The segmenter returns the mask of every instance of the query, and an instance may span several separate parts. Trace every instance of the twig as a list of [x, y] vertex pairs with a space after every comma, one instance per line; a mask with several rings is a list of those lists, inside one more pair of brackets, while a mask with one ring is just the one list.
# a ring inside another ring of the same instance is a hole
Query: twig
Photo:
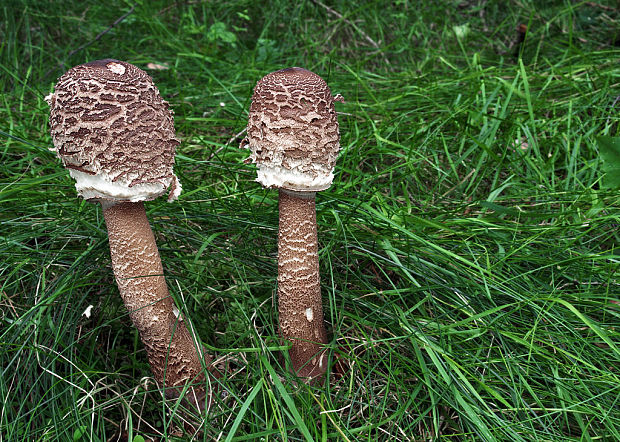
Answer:
[[[65, 58], [65, 60], [69, 58], [78, 52], [88, 47], [100, 39], [106, 34], [119, 24], [133, 12], [135, 8], [135, 5], [132, 5], [128, 12], [127, 12], [121, 16], [115, 21], [106, 29], [99, 33], [94, 39], [87, 43], [70, 52]], [[64, 67], [65, 63], [66, 62], [62, 61], [52, 68], [46, 72], [43, 78], [46, 78], [48, 75], [59, 67]]]
[[476, 169], [474, 168], [457, 184], [455, 185], [447, 191], [442, 195], [440, 196], [443, 198], [445, 197], [461, 185], [473, 175], [476, 171]]
[[344, 16], [333, 9], [324, 4], [317, 0], [312, 0], [312, 2], [326, 9], [330, 13], [334, 15], [357, 30], [368, 42], [376, 48], [380, 49], [379, 45], [360, 29], [352, 22], [344, 17]]
[[[343, 21], [353, 28], [364, 37], [364, 39], [368, 41], [371, 45], [377, 49], [381, 49], [377, 42], [376, 42], [356, 25], [351, 21], [347, 19], [341, 14], [318, 0], [310, 0], [314, 3], [324, 8], [325, 10]], [[389, 61], [384, 57], [384, 61], [389, 65]]]
[[237, 139], [246, 132], [247, 128], [247, 127], [241, 131], [233, 136], [226, 144], [225, 146], [226, 146], [230, 145], [233, 141]]
[[606, 11], [616, 11], [616, 8], [609, 6], [603, 5], [595, 2], [589, 1], [585, 3], [588, 6], [602, 9]]
[[243, 130], [236, 134], [231, 138], [229, 140], [226, 144], [223, 145], [210, 155], [208, 159], [206, 160], [211, 160], [212, 158], [218, 154], [225, 148], [230, 145], [233, 141], [237, 139], [246, 132], [247, 128], [244, 128]]

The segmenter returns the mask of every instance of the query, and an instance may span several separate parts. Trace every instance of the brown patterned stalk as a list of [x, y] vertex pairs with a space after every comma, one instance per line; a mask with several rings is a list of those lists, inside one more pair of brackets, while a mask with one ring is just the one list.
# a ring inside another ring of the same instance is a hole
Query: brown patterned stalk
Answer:
[[280, 333], [282, 337], [290, 341], [292, 346], [289, 352], [293, 370], [301, 377], [315, 378], [324, 374], [327, 367], [323, 346], [327, 343], [327, 333], [324, 325], [319, 275], [318, 244], [315, 204], [315, 194], [280, 190], [279, 195], [278, 275], [278, 302]]
[[210, 358], [202, 353], [190, 334], [181, 315], [169, 294], [157, 246], [142, 202], [125, 202], [113, 204], [106, 203], [102, 204], [108, 233], [113, 270], [119, 291], [133, 323], [138, 330], [142, 342], [145, 347], [154, 376], [158, 383], [167, 387], [165, 395], [169, 398], [178, 398], [184, 385], [190, 383], [198, 386], [189, 389], [188, 400], [202, 408], [205, 400], [204, 375], [201, 360], [201, 355], [207, 367], [210, 363]]

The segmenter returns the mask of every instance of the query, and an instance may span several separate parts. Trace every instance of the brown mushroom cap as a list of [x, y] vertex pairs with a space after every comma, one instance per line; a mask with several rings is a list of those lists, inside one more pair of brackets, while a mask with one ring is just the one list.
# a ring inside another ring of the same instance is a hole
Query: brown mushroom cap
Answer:
[[51, 107], [50, 128], [56, 152], [75, 179], [77, 192], [86, 199], [98, 199], [118, 202], [152, 200], [171, 189], [170, 199], [175, 199], [180, 192], [180, 186], [173, 170], [175, 150], [179, 142], [175, 135], [172, 113], [167, 102], [162, 99], [150, 76], [137, 67], [125, 62], [109, 59], [104, 59], [76, 66], [60, 77], [55, 87], [55, 92], [46, 98]]
[[250, 159], [258, 165], [258, 181], [266, 187], [276, 187], [294, 191], [315, 191], [327, 189], [333, 180], [333, 170], [339, 149], [339, 130], [334, 101], [343, 99], [339, 96], [333, 97], [327, 84], [321, 77], [303, 68], [293, 67], [271, 73], [262, 78], [255, 87], [250, 108], [246, 142], [251, 150]]

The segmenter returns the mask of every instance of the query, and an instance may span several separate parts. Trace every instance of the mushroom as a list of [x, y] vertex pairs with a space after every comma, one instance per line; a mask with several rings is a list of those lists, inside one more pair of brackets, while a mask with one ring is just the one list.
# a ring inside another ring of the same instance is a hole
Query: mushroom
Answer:
[[86, 200], [101, 203], [107, 228], [113, 270], [119, 291], [133, 323], [138, 330], [156, 381], [165, 388], [166, 398], [179, 398], [183, 388], [189, 385], [185, 398], [202, 410], [206, 395], [203, 361], [208, 366], [211, 362], [189, 333], [185, 320], [169, 295], [157, 246], [142, 202], [152, 200], [169, 191], [168, 201], [176, 199], [182, 189], [172, 169], [178, 140], [175, 136], [172, 113], [148, 74], [135, 66], [121, 61], [104, 59], [76, 66], [60, 77], [53, 93], [45, 98], [50, 106], [50, 128], [55, 152], [76, 182], [77, 193]]
[[328, 188], [334, 179], [333, 170], [339, 149], [339, 130], [334, 102], [343, 100], [340, 95], [333, 97], [325, 81], [319, 76], [303, 68], [293, 67], [268, 74], [257, 83], [253, 93], [246, 138], [241, 145], [252, 150], [249, 159], [257, 164], [257, 181], [265, 187], [279, 189], [278, 277], [277, 288], [280, 335], [291, 342], [289, 353], [293, 370], [301, 377], [312, 379], [322, 377], [327, 369], [324, 347], [327, 342], [327, 335], [324, 323], [320, 287], [315, 199], [315, 193]]

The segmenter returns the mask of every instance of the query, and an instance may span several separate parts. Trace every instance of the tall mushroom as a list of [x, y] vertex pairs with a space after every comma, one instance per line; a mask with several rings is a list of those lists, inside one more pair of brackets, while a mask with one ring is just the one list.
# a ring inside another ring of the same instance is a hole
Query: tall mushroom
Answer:
[[251, 150], [250, 160], [257, 164], [257, 181], [267, 188], [279, 188], [278, 270], [277, 287], [280, 335], [291, 342], [290, 357], [293, 369], [301, 378], [320, 378], [326, 371], [324, 348], [327, 338], [323, 315], [320, 287], [315, 199], [315, 192], [329, 188], [333, 180], [333, 169], [339, 149], [339, 129], [333, 101], [343, 101], [340, 95], [333, 97], [325, 81], [319, 76], [303, 68], [293, 67], [268, 74], [257, 83], [253, 93], [246, 138], [241, 144]]
[[175, 150], [179, 142], [175, 136], [172, 113], [150, 77], [137, 67], [121, 61], [105, 59], [76, 66], [60, 77], [53, 93], [46, 98], [51, 108], [50, 127], [56, 153], [75, 181], [78, 194], [86, 200], [101, 203], [107, 228], [114, 275], [124, 303], [146, 349], [150, 366], [159, 385], [165, 387], [167, 398], [177, 398], [185, 384], [192, 383], [186, 399], [201, 409], [205, 406], [206, 389], [202, 358], [207, 366], [210, 362], [190, 334], [182, 316], [169, 295], [157, 246], [142, 202], [152, 200], [169, 191], [168, 201], [176, 199], [182, 188], [173, 172]]

